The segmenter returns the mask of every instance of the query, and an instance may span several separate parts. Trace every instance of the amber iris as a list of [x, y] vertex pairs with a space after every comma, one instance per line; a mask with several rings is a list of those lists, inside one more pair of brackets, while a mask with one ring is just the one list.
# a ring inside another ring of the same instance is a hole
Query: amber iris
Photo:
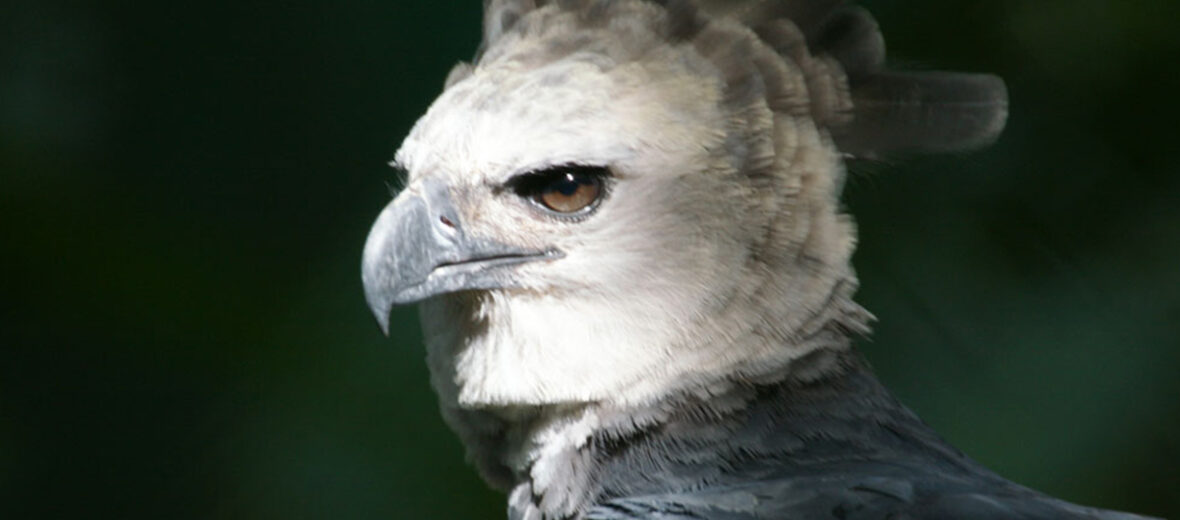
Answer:
[[602, 182], [599, 176], [576, 171], [566, 171], [555, 176], [535, 194], [535, 200], [550, 210], [560, 213], [575, 213], [592, 205], [600, 197], [602, 190]]

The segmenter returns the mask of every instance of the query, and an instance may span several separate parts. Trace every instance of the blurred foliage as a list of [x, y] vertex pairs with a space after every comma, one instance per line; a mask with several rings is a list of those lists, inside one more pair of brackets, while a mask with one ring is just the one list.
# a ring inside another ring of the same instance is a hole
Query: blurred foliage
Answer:
[[[380, 336], [364, 304], [357, 270], [368, 225], [388, 198], [386, 161], [456, 61], [470, 56], [479, 37], [479, 3], [410, 1], [114, 3], [15, 0], [0, 15], [0, 219], [4, 273], [0, 288], [0, 518], [503, 518], [504, 501], [481, 484], [439, 416], [427, 380], [414, 311], [398, 311], [392, 342]], [[1012, 479], [1077, 502], [1180, 517], [1180, 379], [1180, 159], [1176, 158], [1180, 81], [1170, 66], [1180, 55], [1180, 6], [1172, 0], [969, 0], [865, 0], [885, 29], [897, 65], [997, 72], [1008, 80], [1012, 99], [1011, 126], [996, 147], [973, 154], [856, 165], [845, 197], [861, 225], [861, 299], [880, 319], [875, 336], [861, 345], [900, 397], [965, 451]]]

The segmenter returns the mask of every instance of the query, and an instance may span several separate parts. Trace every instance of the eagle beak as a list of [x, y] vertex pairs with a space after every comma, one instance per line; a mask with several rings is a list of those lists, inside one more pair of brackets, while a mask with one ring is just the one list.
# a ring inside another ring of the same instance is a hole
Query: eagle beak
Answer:
[[467, 290], [480, 290], [515, 287], [516, 283], [510, 268], [523, 263], [560, 257], [557, 251], [540, 251], [471, 236], [467, 233], [446, 187], [436, 181], [424, 180], [418, 190], [407, 190], [390, 203], [378, 217], [369, 234], [364, 249], [362, 265], [362, 275], [367, 301], [383, 332], [389, 334], [389, 313], [393, 306], [414, 303], [437, 295]]

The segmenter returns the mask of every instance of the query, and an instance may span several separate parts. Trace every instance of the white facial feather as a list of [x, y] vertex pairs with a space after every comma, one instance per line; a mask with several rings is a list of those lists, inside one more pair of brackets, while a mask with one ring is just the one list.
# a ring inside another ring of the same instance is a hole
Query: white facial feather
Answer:
[[[724, 106], [726, 86], [718, 68], [689, 44], [670, 45], [655, 31], [663, 12], [638, 2], [619, 2], [643, 13], [602, 27], [581, 27], [575, 14], [544, 7], [528, 16], [545, 19], [504, 37], [469, 74], [446, 91], [419, 122], [396, 157], [409, 172], [410, 185], [429, 176], [450, 185], [469, 233], [517, 244], [559, 249], [564, 258], [519, 266], [515, 275], [527, 289], [442, 296], [421, 306], [434, 380], [446, 407], [472, 408], [604, 401], [636, 403], [736, 373], [770, 372], [814, 348], [801, 333], [806, 321], [846, 320], [861, 325], [865, 315], [846, 299], [855, 281], [847, 262], [854, 242], [851, 223], [837, 214], [840, 159], [821, 128], [802, 115], [775, 114], [763, 103], [736, 113]], [[615, 174], [607, 197], [592, 216], [574, 224], [539, 215], [513, 194], [494, 190], [513, 175], [567, 163], [610, 166]], [[735, 167], [733, 151], [737, 134], [755, 134], [774, 150], [773, 178], [756, 184]], [[577, 45], [578, 51], [561, 55], [560, 48]]]

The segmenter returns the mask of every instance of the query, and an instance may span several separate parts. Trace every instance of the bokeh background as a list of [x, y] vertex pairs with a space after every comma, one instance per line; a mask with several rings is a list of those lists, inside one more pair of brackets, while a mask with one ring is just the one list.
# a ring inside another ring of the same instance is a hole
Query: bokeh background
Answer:
[[[428, 384], [414, 309], [397, 310], [392, 340], [380, 335], [365, 306], [358, 274], [361, 247], [371, 221], [389, 197], [387, 163], [400, 140], [438, 91], [452, 63], [470, 56], [478, 40], [479, 3], [395, 0], [138, 2], [14, 0], [0, 11], [0, 518], [503, 519], [504, 498], [487, 490], [463, 460], [461, 446], [441, 422]], [[875, 336], [860, 345], [900, 397], [966, 452], [1019, 483], [1089, 504], [1180, 518], [1180, 195], [1179, 4], [1173, 0], [865, 0], [887, 32], [894, 64], [996, 72], [1010, 83], [1012, 111], [1009, 129], [996, 146], [980, 153], [858, 164], [845, 198], [861, 224], [861, 301], [880, 318]]]

